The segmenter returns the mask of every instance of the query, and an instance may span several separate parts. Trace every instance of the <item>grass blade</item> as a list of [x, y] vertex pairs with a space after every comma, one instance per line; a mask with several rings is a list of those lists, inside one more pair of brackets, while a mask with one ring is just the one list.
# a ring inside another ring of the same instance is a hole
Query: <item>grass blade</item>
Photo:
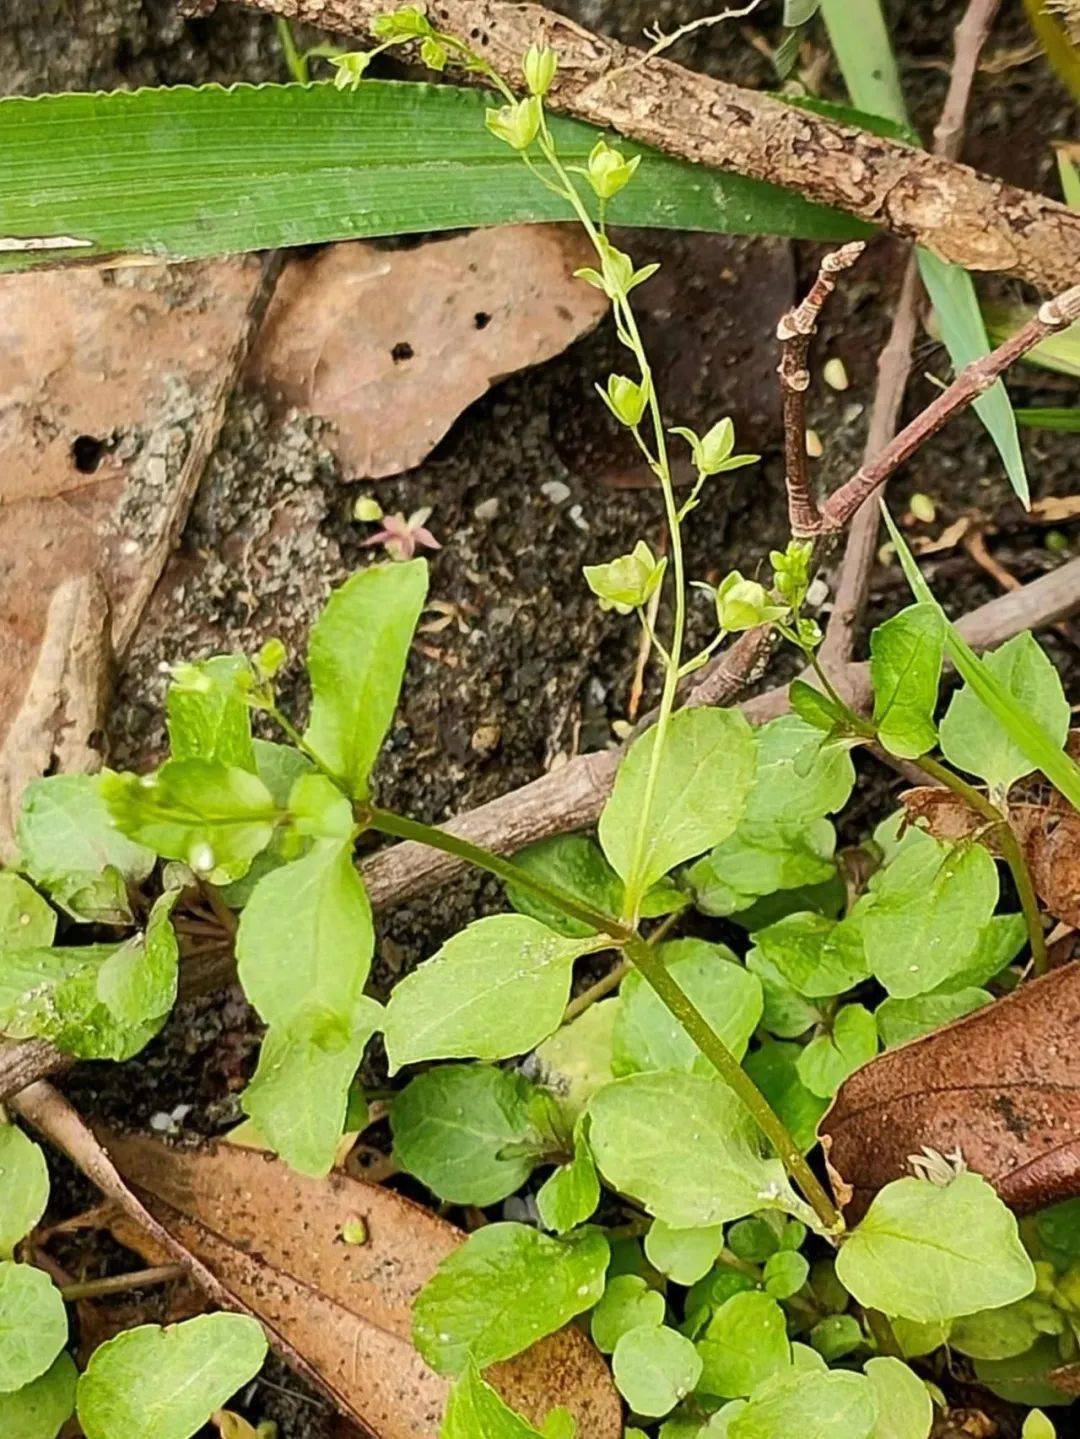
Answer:
[[[0, 108], [0, 272], [134, 253], [181, 259], [349, 238], [436, 231], [504, 223], [570, 219], [566, 204], [537, 183], [516, 155], [487, 132], [482, 116], [489, 97], [453, 86], [367, 81], [354, 93], [339, 92], [330, 84], [205, 87], [4, 99]], [[764, 233], [834, 240], [870, 234], [868, 226], [774, 186], [650, 153], [635, 182], [611, 209], [620, 224], [746, 234]], [[567, 162], [584, 163], [598, 132], [574, 121], [551, 119], [552, 130]], [[55, 248], [55, 239], [76, 242]]]
[[[933, 307], [944, 343], [956, 372], [988, 353], [991, 347], [971, 275], [960, 267], [944, 261], [924, 249], [918, 249], [917, 256], [919, 270]], [[1013, 489], [1026, 507], [1030, 504], [1029, 487], [1014, 414], [1004, 383], [1000, 380], [973, 402], [973, 408], [997, 446]]]
[[[852, 101], [859, 109], [874, 111], [903, 126], [910, 125], [899, 76], [880, 0], [822, 0], [821, 13]], [[942, 339], [956, 372], [991, 350], [970, 274], [919, 248], [917, 255], [920, 272], [938, 320]], [[999, 380], [973, 406], [997, 447], [1012, 486], [1026, 507], [1029, 503], [1029, 488], [1015, 419], [1004, 384]]]
[[1070, 432], [1080, 432], [1080, 407], [1036, 407], [1017, 409], [1015, 413], [1018, 423], [1023, 427]]
[[[1030, 762], [1076, 809], [1080, 812], [1080, 767], [1071, 758], [1030, 716], [975, 653], [946, 617], [946, 653], [962, 677]], [[944, 613], [921, 573], [907, 543], [882, 501], [881, 506], [886, 525], [912, 592], [918, 601], [931, 603]]]

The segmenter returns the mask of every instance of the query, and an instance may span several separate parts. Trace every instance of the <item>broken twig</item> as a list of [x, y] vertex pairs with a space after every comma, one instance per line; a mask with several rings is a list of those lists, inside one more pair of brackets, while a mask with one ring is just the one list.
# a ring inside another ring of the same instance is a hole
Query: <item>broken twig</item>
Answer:
[[784, 314], [778, 324], [776, 334], [781, 347], [780, 376], [782, 393], [785, 443], [785, 472], [791, 533], [797, 538], [815, 535], [821, 528], [821, 518], [811, 490], [806, 442], [806, 393], [811, 380], [808, 364], [809, 347], [824, 305], [836, 287], [838, 276], [853, 265], [866, 248], [863, 242], [855, 242], [824, 255], [814, 284], [802, 302]]

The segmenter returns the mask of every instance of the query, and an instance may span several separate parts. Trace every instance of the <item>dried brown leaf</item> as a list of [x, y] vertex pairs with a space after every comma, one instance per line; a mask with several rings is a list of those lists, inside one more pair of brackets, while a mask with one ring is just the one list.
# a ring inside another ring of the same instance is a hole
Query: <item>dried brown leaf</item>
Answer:
[[552, 358], [595, 325], [608, 308], [604, 295], [573, 277], [574, 270], [596, 262], [586, 236], [564, 225], [492, 227], [406, 249], [390, 250], [359, 242], [334, 246], [310, 260], [293, 260], [285, 271], [251, 360], [250, 376], [266, 391], [332, 422], [337, 433], [330, 440], [351, 478], [392, 476], [421, 463], [465, 408], [505, 376]]
[[[428, 1369], [410, 1344], [411, 1302], [441, 1260], [465, 1239], [459, 1230], [396, 1193], [335, 1172], [326, 1180], [307, 1179], [262, 1153], [223, 1144], [199, 1150], [174, 1149], [148, 1138], [112, 1136], [106, 1143], [115, 1163], [153, 1217], [227, 1289], [238, 1306], [258, 1316], [287, 1359], [315, 1378], [342, 1411], [378, 1439], [430, 1439], [438, 1430], [449, 1382]], [[604, 1362], [578, 1329], [571, 1327], [538, 1343], [524, 1355], [490, 1370], [488, 1375], [511, 1405], [537, 1423], [558, 1403], [567, 1406], [587, 1439], [616, 1439], [621, 1432], [621, 1408]], [[361, 1218], [369, 1236], [364, 1244], [348, 1244], [340, 1237], [345, 1223]]]
[[97, 719], [110, 640], [119, 654], [129, 641], [183, 522], [268, 289], [272, 268], [250, 257], [189, 266], [151, 266], [114, 273], [91, 269], [0, 277], [0, 685], [0, 843], [25, 781], [50, 766], [85, 768], [101, 758], [86, 753]]
[[1080, 964], [1072, 963], [1028, 983], [1010, 995], [930, 1035], [885, 1053], [854, 1074], [843, 1086], [820, 1128], [831, 1168], [852, 1191], [851, 1214], [859, 1216], [880, 1187], [909, 1171], [908, 1158], [926, 1146], [945, 1154], [958, 1149], [970, 1168], [987, 1177], [1010, 1207], [1026, 1212], [1080, 1193], [1080, 1054], [1075, 1039], [1080, 1030]]

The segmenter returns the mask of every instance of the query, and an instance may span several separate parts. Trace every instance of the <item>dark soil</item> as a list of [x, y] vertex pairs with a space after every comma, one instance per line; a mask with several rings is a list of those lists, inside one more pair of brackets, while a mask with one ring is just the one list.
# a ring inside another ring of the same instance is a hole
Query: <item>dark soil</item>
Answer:
[[[386, 510], [434, 507], [430, 525], [444, 547], [433, 559], [432, 596], [441, 603], [410, 662], [403, 703], [378, 773], [382, 798], [418, 818], [436, 821], [511, 789], [577, 752], [616, 742], [612, 724], [625, 718], [638, 645], [631, 623], [600, 614], [581, 580], [581, 565], [662, 536], [661, 504], [602, 420], [591, 384], [609, 369], [617, 344], [606, 326], [542, 369], [509, 379], [469, 411], [426, 464], [376, 490]], [[349, 518], [357, 490], [345, 485], [317, 424], [298, 415], [274, 416], [256, 395], [235, 399], [182, 542], [120, 677], [110, 729], [113, 763], [144, 768], [162, 753], [162, 662], [255, 645], [279, 634], [296, 655], [327, 592], [358, 564], [365, 530]], [[735, 415], [741, 448], [762, 453], [763, 464], [710, 487], [689, 532], [691, 573], [714, 580], [734, 566], [753, 574], [785, 535], [773, 334], [775, 321], [816, 267], [814, 247], [716, 238], [632, 236], [638, 259], [662, 258], [667, 268], [649, 298], [649, 325], [669, 381], [670, 415], [686, 424]], [[171, 0], [7, 0], [0, 28], [0, 93], [282, 77], [271, 20], [225, 6], [201, 21], [181, 21]], [[251, 1069], [259, 1029], [236, 991], [183, 1007], [147, 1053], [126, 1066], [82, 1065], [67, 1087], [82, 1110], [108, 1122], [215, 1133], [236, 1117], [236, 1096]], [[825, 446], [815, 470], [824, 489], [836, 485], [858, 464], [879, 350], [903, 259], [899, 246], [880, 240], [842, 287], [816, 344], [815, 363], [842, 357], [852, 384], [842, 393], [814, 384], [810, 417]], [[912, 492], [932, 497], [938, 517], [912, 531], [932, 535], [972, 508], [995, 519], [994, 554], [1021, 580], [1031, 579], [1075, 552], [1075, 530], [1053, 550], [1012, 500], [993, 447], [975, 418], [962, 415], [910, 465], [891, 491], [895, 514], [904, 515]], [[1041, 60], [981, 75], [966, 158], [1019, 184], [1056, 193], [1050, 144], [1065, 135], [1072, 109]], [[478, 912], [502, 903], [495, 885], [472, 879], [381, 919], [376, 983], [384, 987]], [[916, 118], [928, 134], [943, 95], [957, 0], [891, 6]], [[717, 8], [692, 0], [655, 4], [566, 0], [556, 8], [633, 40], [647, 21], [667, 29]], [[249, 1397], [251, 1416], [278, 1420], [281, 1439], [330, 1439], [330, 1420], [279, 1370]], [[721, 27], [683, 43], [680, 59], [749, 84], [772, 84], [769, 65], [735, 27]], [[1071, 437], [1028, 431], [1024, 437], [1033, 493], [1038, 498], [1072, 491]], [[960, 614], [999, 591], [959, 549], [938, 558], [929, 571], [951, 613]], [[1022, 404], [1069, 403], [1063, 381], [1022, 366], [1011, 381]], [[868, 768], [852, 815], [854, 823], [874, 823], [890, 805], [891, 776]], [[895, 564], [878, 567], [868, 625], [905, 602], [906, 590]], [[1028, 42], [1017, 5], [998, 28], [987, 52], [997, 57]], [[58, 1166], [57, 1207], [72, 1213], [92, 1198], [81, 1181]], [[916, 369], [939, 378], [948, 373], [942, 350], [926, 338]], [[1077, 646], [1051, 635], [1047, 642], [1071, 681], [1078, 672]], [[912, 412], [933, 396], [930, 378], [909, 387]], [[301, 709], [305, 698], [294, 662], [285, 697]]]

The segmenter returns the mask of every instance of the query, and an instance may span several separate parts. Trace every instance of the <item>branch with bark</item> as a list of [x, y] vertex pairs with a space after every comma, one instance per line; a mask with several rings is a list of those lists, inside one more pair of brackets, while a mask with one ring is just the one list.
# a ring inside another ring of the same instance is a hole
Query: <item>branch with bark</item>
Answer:
[[[595, 34], [541, 6], [493, 0], [432, 0], [426, 7], [433, 24], [476, 48], [507, 83], [521, 89], [521, 58], [532, 44], [545, 41], [558, 51], [561, 69], [549, 96], [550, 107], [682, 158], [779, 185], [912, 240], [965, 268], [1011, 274], [1051, 293], [1065, 289], [1080, 273], [1080, 213], [949, 160], [820, 116], [767, 95], [696, 73], [660, 56], [642, 65], [642, 52]], [[386, 0], [243, 0], [248, 5], [344, 34], [362, 36], [389, 6]]]
[[778, 370], [781, 386], [785, 445], [785, 475], [789, 508], [789, 523], [793, 537], [815, 536], [821, 529], [821, 517], [812, 493], [806, 444], [806, 395], [811, 379], [808, 363], [809, 348], [823, 307], [835, 289], [839, 275], [853, 265], [863, 252], [865, 244], [856, 242], [826, 254], [821, 263], [816, 280], [803, 301], [784, 314], [778, 324], [776, 334], [781, 347], [781, 358]]
[[[914, 252], [908, 258], [887, 342], [878, 359], [878, 377], [863, 456], [864, 463], [875, 458], [896, 433], [911, 366], [923, 291]], [[869, 502], [853, 517], [837, 579], [834, 607], [818, 657], [826, 671], [851, 662], [856, 631], [868, 597], [880, 526], [878, 506]], [[965, 121], [980, 56], [1000, 6], [1000, 0], [971, 0], [954, 32], [954, 62], [939, 121], [934, 131], [933, 153], [955, 161], [961, 154]]]
[[863, 464], [854, 476], [830, 496], [823, 509], [819, 530], [824, 532], [840, 530], [848, 524], [859, 509], [923, 443], [942, 428], [953, 416], [969, 406], [992, 386], [1011, 365], [1048, 337], [1066, 328], [1080, 318], [1080, 285], [1076, 285], [1056, 298], [1045, 302], [1028, 322], [992, 352], [965, 367], [945, 390], [896, 436], [875, 459]]

